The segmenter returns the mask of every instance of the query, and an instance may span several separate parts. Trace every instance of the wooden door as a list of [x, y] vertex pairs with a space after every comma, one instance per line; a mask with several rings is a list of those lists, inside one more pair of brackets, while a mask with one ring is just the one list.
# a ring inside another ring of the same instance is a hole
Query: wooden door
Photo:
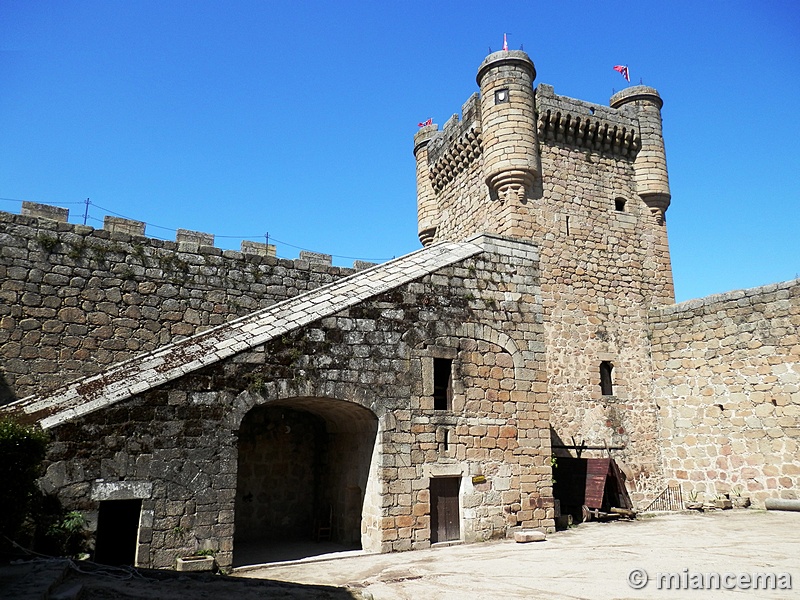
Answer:
[[459, 497], [460, 477], [441, 477], [439, 478], [431, 478], [430, 483], [431, 518], [431, 543], [455, 540], [460, 540]]

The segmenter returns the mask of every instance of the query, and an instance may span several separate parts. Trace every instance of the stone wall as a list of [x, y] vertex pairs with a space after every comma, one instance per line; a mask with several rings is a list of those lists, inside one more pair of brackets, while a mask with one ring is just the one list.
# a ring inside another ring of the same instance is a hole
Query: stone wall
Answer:
[[115, 231], [71, 224], [51, 219], [0, 212], [0, 403], [38, 393], [78, 377], [97, 372], [104, 367], [328, 283], [354, 272], [315, 260], [284, 260], [258, 253], [258, 244], [244, 244], [247, 254], [192, 242], [169, 242], [123, 232], [118, 223]]
[[707, 499], [736, 490], [750, 495], [759, 507], [767, 497], [796, 498], [800, 484], [800, 298], [800, 279], [789, 282], [733, 292], [661, 308], [651, 313], [653, 358], [655, 371], [654, 396], [659, 408], [665, 475], [671, 482], [681, 484], [685, 493], [695, 492]]
[[[542, 198], [518, 210], [529, 220], [533, 238], [539, 246], [547, 352], [547, 366], [554, 444], [623, 447], [613, 452], [629, 479], [634, 502], [644, 501], [659, 489], [661, 460], [658, 446], [656, 412], [650, 389], [652, 378], [646, 309], [669, 292], [662, 286], [663, 278], [652, 278], [650, 235], [660, 226], [632, 188], [633, 165], [627, 160], [586, 150], [564, 143], [542, 143]], [[602, 395], [600, 383], [600, 365], [604, 360], [612, 364], [613, 395]], [[624, 210], [617, 210], [615, 198], [625, 199]]]
[[[96, 512], [96, 483], [139, 482], [147, 490], [139, 536], [138, 565], [172, 567], [177, 556], [203, 548], [214, 549], [221, 566], [231, 565], [237, 542], [235, 508], [248, 494], [282, 485], [279, 475], [256, 491], [241, 489], [242, 480], [251, 487], [268, 448], [250, 434], [242, 447], [245, 417], [263, 405], [308, 413], [324, 423], [329, 437], [322, 499], [334, 507], [337, 540], [354, 525], [365, 549], [385, 551], [428, 547], [431, 539], [430, 478], [460, 477], [461, 539], [473, 541], [505, 536], [516, 527], [554, 527], [543, 337], [535, 252], [529, 245], [483, 237], [485, 251], [288, 331], [264, 343], [145, 391], [50, 428], [53, 437], [44, 484], [47, 491], [57, 494], [68, 508]], [[332, 296], [375, 288], [393, 266], [388, 263], [317, 291]], [[452, 395], [449, 409], [434, 409], [432, 370], [435, 357], [452, 360]], [[314, 291], [288, 302], [284, 310], [298, 318], [314, 301]], [[309, 483], [294, 479], [286, 487], [282, 503]], [[190, 337], [162, 360], [172, 366], [182, 347], [199, 343]], [[439, 251], [435, 246], [407, 259], [414, 264]], [[210, 333], [222, 342], [234, 322]], [[242, 526], [256, 527], [256, 515], [243, 515]], [[310, 515], [293, 513], [305, 526]]]

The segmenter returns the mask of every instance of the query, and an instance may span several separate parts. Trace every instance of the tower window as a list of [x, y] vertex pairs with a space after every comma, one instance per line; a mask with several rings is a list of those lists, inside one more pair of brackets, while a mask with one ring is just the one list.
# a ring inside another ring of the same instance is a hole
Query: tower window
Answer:
[[434, 410], [451, 410], [452, 406], [452, 359], [433, 358], [434, 374]]
[[607, 396], [613, 395], [612, 375], [613, 365], [610, 361], [604, 361], [600, 363], [600, 382], [602, 395]]
[[625, 212], [625, 207], [626, 201], [624, 198], [618, 197], [615, 200], [615, 210], [619, 212]]
[[509, 91], [506, 87], [505, 89], [495, 90], [495, 104], [509, 102]]

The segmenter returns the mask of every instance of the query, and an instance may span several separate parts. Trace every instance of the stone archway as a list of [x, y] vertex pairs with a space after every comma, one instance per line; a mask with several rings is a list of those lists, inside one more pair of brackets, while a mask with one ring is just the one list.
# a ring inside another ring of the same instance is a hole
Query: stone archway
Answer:
[[[361, 549], [365, 498], [375, 487], [369, 480], [374, 460], [378, 419], [372, 411], [350, 402], [327, 398], [291, 398], [255, 406], [244, 416], [239, 429], [237, 489], [235, 509], [234, 564], [239, 565], [256, 561], [283, 560], [325, 552], [334, 544], [341, 548]], [[368, 498], [367, 505], [375, 504]]]

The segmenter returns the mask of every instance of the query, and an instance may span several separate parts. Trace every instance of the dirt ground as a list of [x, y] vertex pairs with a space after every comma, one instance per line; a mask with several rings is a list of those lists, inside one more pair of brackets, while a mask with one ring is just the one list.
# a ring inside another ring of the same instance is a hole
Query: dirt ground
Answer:
[[[751, 598], [779, 599], [800, 598], [800, 512], [737, 510], [663, 515], [631, 522], [589, 523], [549, 536], [546, 541], [519, 545], [511, 541], [441, 547], [415, 552], [375, 555], [352, 553], [326, 555], [294, 562], [239, 568], [230, 576], [110, 568], [64, 561], [12, 566], [0, 570], [0, 598], [7, 600], [49, 599], [54, 600], [260, 600], [264, 599], [403, 600], [430, 598], [446, 600], [547, 598], [557, 600], [684, 598]], [[715, 573], [749, 577], [758, 572], [789, 576], [790, 589], [755, 589], [734, 578], [735, 589], [675, 589], [674, 584], [681, 584], [680, 576]], [[664, 589], [664, 574], [678, 574], [671, 589]], [[55, 585], [47, 597], [36, 581]], [[29, 573], [11, 572], [27, 568]]]

